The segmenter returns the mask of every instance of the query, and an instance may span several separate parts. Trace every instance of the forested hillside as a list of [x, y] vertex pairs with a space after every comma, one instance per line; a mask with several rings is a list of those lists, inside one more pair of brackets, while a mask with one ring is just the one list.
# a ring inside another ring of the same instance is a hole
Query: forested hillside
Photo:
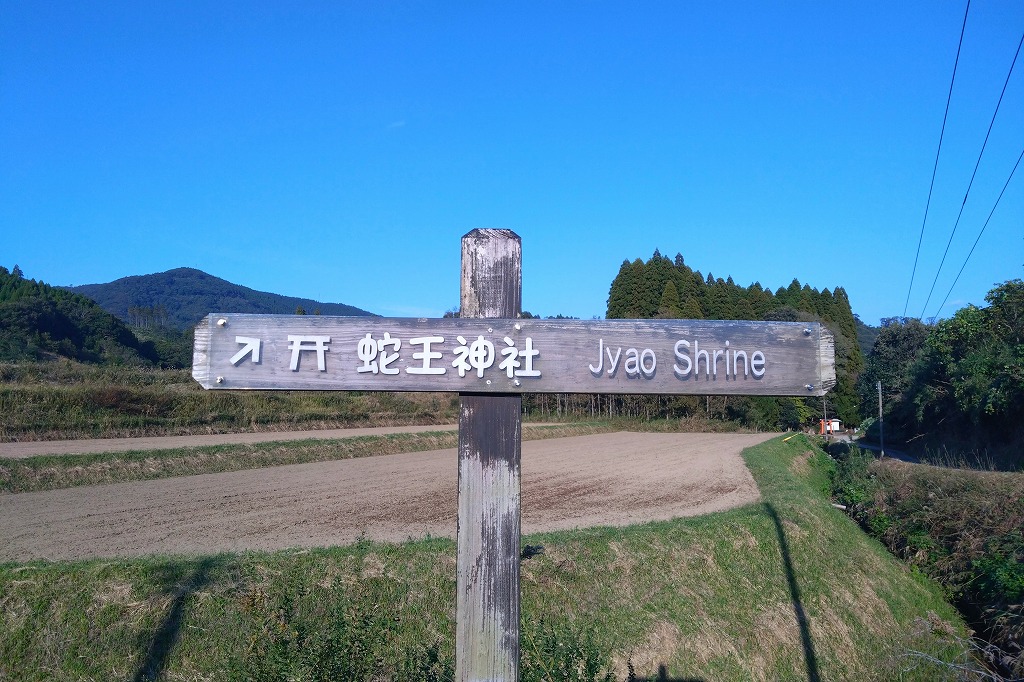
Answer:
[[854, 317], [856, 323], [858, 344], [861, 350], [862, 356], [866, 359], [871, 353], [875, 342], [882, 328], [869, 325], [865, 323], [855, 314]]
[[75, 286], [67, 289], [93, 299], [104, 309], [135, 327], [169, 327], [181, 330], [192, 329], [198, 321], [211, 312], [223, 312], [265, 314], [295, 314], [298, 310], [310, 314], [346, 316], [369, 316], [374, 314], [355, 307], [339, 303], [328, 303], [258, 291], [232, 283], [193, 268], [178, 268], [160, 273], [122, 278], [109, 283]]
[[[831, 414], [836, 414], [849, 425], [857, 425], [860, 419], [856, 381], [865, 364], [858, 343], [858, 328], [845, 291], [842, 287], [819, 290], [793, 279], [789, 286], [773, 292], [756, 282], [746, 287], [738, 285], [729, 277], [725, 280], [690, 269], [679, 253], [672, 261], [657, 250], [649, 260], [624, 261], [610, 288], [606, 317], [610, 319], [662, 318], [669, 319], [769, 320], [786, 321], [820, 321], [832, 331], [836, 339], [837, 385], [827, 397]], [[813, 411], [820, 412], [820, 404]]]
[[154, 344], [141, 342], [122, 321], [105, 311], [93, 301], [83, 296], [24, 277], [16, 265], [12, 272], [0, 266], [0, 362], [34, 361], [62, 357], [87, 362], [121, 364], [151, 364], [159, 362], [159, 354]]
[[930, 326], [910, 317], [885, 319], [859, 385], [866, 411], [877, 410], [877, 382], [881, 382], [886, 442], [912, 446], [925, 457], [962, 457], [1017, 470], [1024, 465], [1024, 281], [1015, 278], [996, 287], [985, 297], [989, 305], [983, 308], [969, 306], [958, 311], [953, 317]]

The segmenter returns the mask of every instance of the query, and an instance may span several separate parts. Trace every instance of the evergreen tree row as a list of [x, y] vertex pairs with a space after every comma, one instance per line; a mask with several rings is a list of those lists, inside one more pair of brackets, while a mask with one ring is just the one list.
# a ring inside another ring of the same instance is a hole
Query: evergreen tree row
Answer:
[[656, 250], [649, 260], [624, 260], [610, 288], [606, 317], [610, 319], [693, 319], [779, 321], [820, 321], [836, 336], [837, 385], [827, 396], [831, 414], [836, 414], [850, 426], [860, 422], [856, 381], [865, 364], [857, 340], [857, 325], [845, 290], [841, 288], [818, 290], [794, 278], [788, 287], [780, 287], [774, 293], [757, 282], [745, 287], [736, 284], [731, 277], [717, 279], [709, 272], [706, 276], [686, 265], [681, 254], [669, 259]]

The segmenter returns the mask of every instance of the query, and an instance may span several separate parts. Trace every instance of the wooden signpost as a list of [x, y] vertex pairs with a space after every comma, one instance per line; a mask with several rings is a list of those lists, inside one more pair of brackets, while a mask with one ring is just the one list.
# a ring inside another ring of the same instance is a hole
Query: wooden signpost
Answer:
[[523, 393], [580, 393], [823, 396], [835, 383], [834, 341], [830, 332], [818, 323], [669, 320], [521, 320], [521, 241], [509, 230], [474, 230], [462, 238], [461, 318], [453, 319], [352, 318], [282, 315], [211, 314], [196, 328], [193, 377], [206, 388], [222, 390], [311, 390], [450, 391], [460, 393], [458, 469], [456, 680], [517, 680], [519, 676], [519, 619], [521, 397]]

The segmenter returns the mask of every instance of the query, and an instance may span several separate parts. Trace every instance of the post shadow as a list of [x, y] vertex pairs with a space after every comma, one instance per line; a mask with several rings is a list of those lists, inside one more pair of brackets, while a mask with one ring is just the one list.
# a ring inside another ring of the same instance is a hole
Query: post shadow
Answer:
[[807, 672], [808, 682], [821, 682], [816, 656], [809, 626], [809, 621], [804, 610], [789, 551], [788, 544], [781, 521], [773, 505], [765, 502], [764, 507], [774, 523], [779, 542], [785, 572], [794, 612], [800, 632]]
[[142, 662], [132, 679], [133, 682], [152, 682], [161, 678], [170, 654], [177, 643], [184, 616], [184, 608], [189, 598], [197, 591], [208, 583], [210, 571], [221, 562], [218, 558], [208, 557], [201, 560], [189, 576], [182, 581], [176, 570], [165, 570], [165, 581], [166, 589], [174, 594], [174, 598], [160, 626], [154, 633]]
[[667, 672], [667, 668], [665, 664], [658, 665], [658, 672], [656, 676], [650, 677], [637, 677], [631, 673], [626, 679], [626, 682], [708, 682], [703, 678], [691, 678], [669, 677]]

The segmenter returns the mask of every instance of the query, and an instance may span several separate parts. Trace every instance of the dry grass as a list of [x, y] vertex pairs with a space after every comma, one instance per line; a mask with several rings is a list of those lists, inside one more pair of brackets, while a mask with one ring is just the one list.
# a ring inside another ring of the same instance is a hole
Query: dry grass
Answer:
[[457, 416], [457, 397], [442, 393], [369, 393], [326, 391], [205, 391], [191, 377], [187, 370], [162, 370], [133, 367], [98, 367], [68, 362], [13, 365], [0, 363], [0, 442], [196, 434], [418, 424], [451, 423]]

